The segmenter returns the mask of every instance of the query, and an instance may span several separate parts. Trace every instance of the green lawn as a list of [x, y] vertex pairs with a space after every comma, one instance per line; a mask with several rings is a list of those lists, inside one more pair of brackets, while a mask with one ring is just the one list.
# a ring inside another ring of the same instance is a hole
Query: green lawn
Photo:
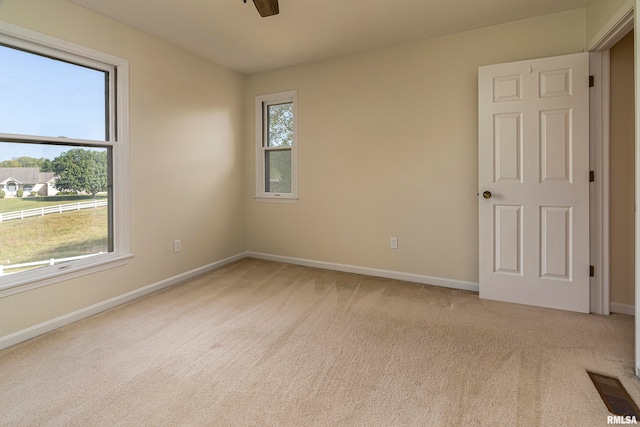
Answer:
[[[39, 208], [46, 206], [72, 203], [82, 201], [93, 200], [93, 196], [59, 196], [37, 197], [15, 198], [10, 198], [0, 199], [0, 213], [11, 212]], [[107, 195], [97, 195], [95, 199], [106, 199]]]
[[53, 214], [0, 223], [0, 264], [7, 265], [46, 260], [53, 258], [62, 258], [108, 251], [108, 211], [106, 207], [94, 209], [89, 209], [58, 214]]

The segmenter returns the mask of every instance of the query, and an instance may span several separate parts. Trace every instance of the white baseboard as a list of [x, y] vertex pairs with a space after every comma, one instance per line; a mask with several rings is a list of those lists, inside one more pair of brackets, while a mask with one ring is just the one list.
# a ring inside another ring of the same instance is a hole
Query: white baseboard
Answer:
[[34, 326], [0, 338], [0, 350], [7, 348], [14, 345], [86, 318], [160, 290], [177, 284], [194, 277], [236, 261], [247, 257], [246, 252], [235, 255], [155, 283], [82, 309], [50, 320]]
[[378, 277], [393, 279], [417, 283], [475, 292], [479, 292], [479, 284], [475, 282], [471, 282], [427, 276], [388, 270], [384, 270], [365, 267], [341, 264], [319, 261], [254, 252], [246, 252], [246, 256], [256, 258], [286, 263], [310, 267], [339, 271]]
[[[0, 350], [49, 332], [152, 293], [183, 282], [189, 279], [236, 261], [249, 257], [297, 265], [398, 280], [475, 292], [479, 292], [479, 283], [471, 282], [386, 270], [298, 258], [249, 251], [238, 254], [192, 270], [93, 305], [0, 338]], [[633, 305], [610, 302], [610, 312], [629, 315], [635, 315], [635, 306]]]
[[634, 305], [626, 304], [611, 302], [610, 305], [610, 312], [614, 313], [623, 314], [634, 316], [635, 314], [635, 307]]
[[[478, 283], [455, 280], [380, 269], [333, 263], [254, 252], [244, 252], [207, 265], [158, 282], [56, 318], [0, 338], [0, 350], [28, 340], [115, 307], [160, 290], [183, 282], [194, 277], [244, 258], [250, 257], [292, 264], [304, 266], [392, 279], [469, 291], [478, 292], [479, 287]], [[615, 307], [612, 303], [612, 312]]]

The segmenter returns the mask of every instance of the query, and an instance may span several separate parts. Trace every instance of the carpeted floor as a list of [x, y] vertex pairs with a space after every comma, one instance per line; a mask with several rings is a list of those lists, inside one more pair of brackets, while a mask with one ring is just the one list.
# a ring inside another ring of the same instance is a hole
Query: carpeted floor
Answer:
[[637, 403], [640, 399], [640, 381], [633, 376], [633, 317], [617, 315], [608, 318], [481, 300], [473, 293], [250, 259], [245, 259], [183, 284], [170, 288], [0, 352], [0, 426], [529, 426], [607, 426], [607, 411], [585, 370], [618, 377]]

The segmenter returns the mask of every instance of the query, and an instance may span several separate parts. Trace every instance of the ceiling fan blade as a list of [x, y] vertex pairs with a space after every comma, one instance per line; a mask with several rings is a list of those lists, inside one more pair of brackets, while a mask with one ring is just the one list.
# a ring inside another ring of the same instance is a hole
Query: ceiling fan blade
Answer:
[[278, 0], [253, 0], [254, 4], [255, 4], [256, 8], [262, 17], [266, 17], [279, 14]]

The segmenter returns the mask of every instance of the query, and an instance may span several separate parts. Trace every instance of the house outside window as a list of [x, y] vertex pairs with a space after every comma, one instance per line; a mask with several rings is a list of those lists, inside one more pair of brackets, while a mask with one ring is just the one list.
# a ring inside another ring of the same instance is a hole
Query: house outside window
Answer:
[[295, 203], [297, 199], [297, 90], [266, 95], [256, 97], [256, 200], [261, 201], [269, 201]]
[[[0, 125], [0, 182], [5, 179], [6, 194], [0, 201], [0, 297], [123, 264], [129, 261], [128, 168], [128, 64], [126, 60], [27, 30], [10, 24], [0, 22]], [[30, 197], [32, 190], [37, 197], [15, 198], [21, 192]]]

